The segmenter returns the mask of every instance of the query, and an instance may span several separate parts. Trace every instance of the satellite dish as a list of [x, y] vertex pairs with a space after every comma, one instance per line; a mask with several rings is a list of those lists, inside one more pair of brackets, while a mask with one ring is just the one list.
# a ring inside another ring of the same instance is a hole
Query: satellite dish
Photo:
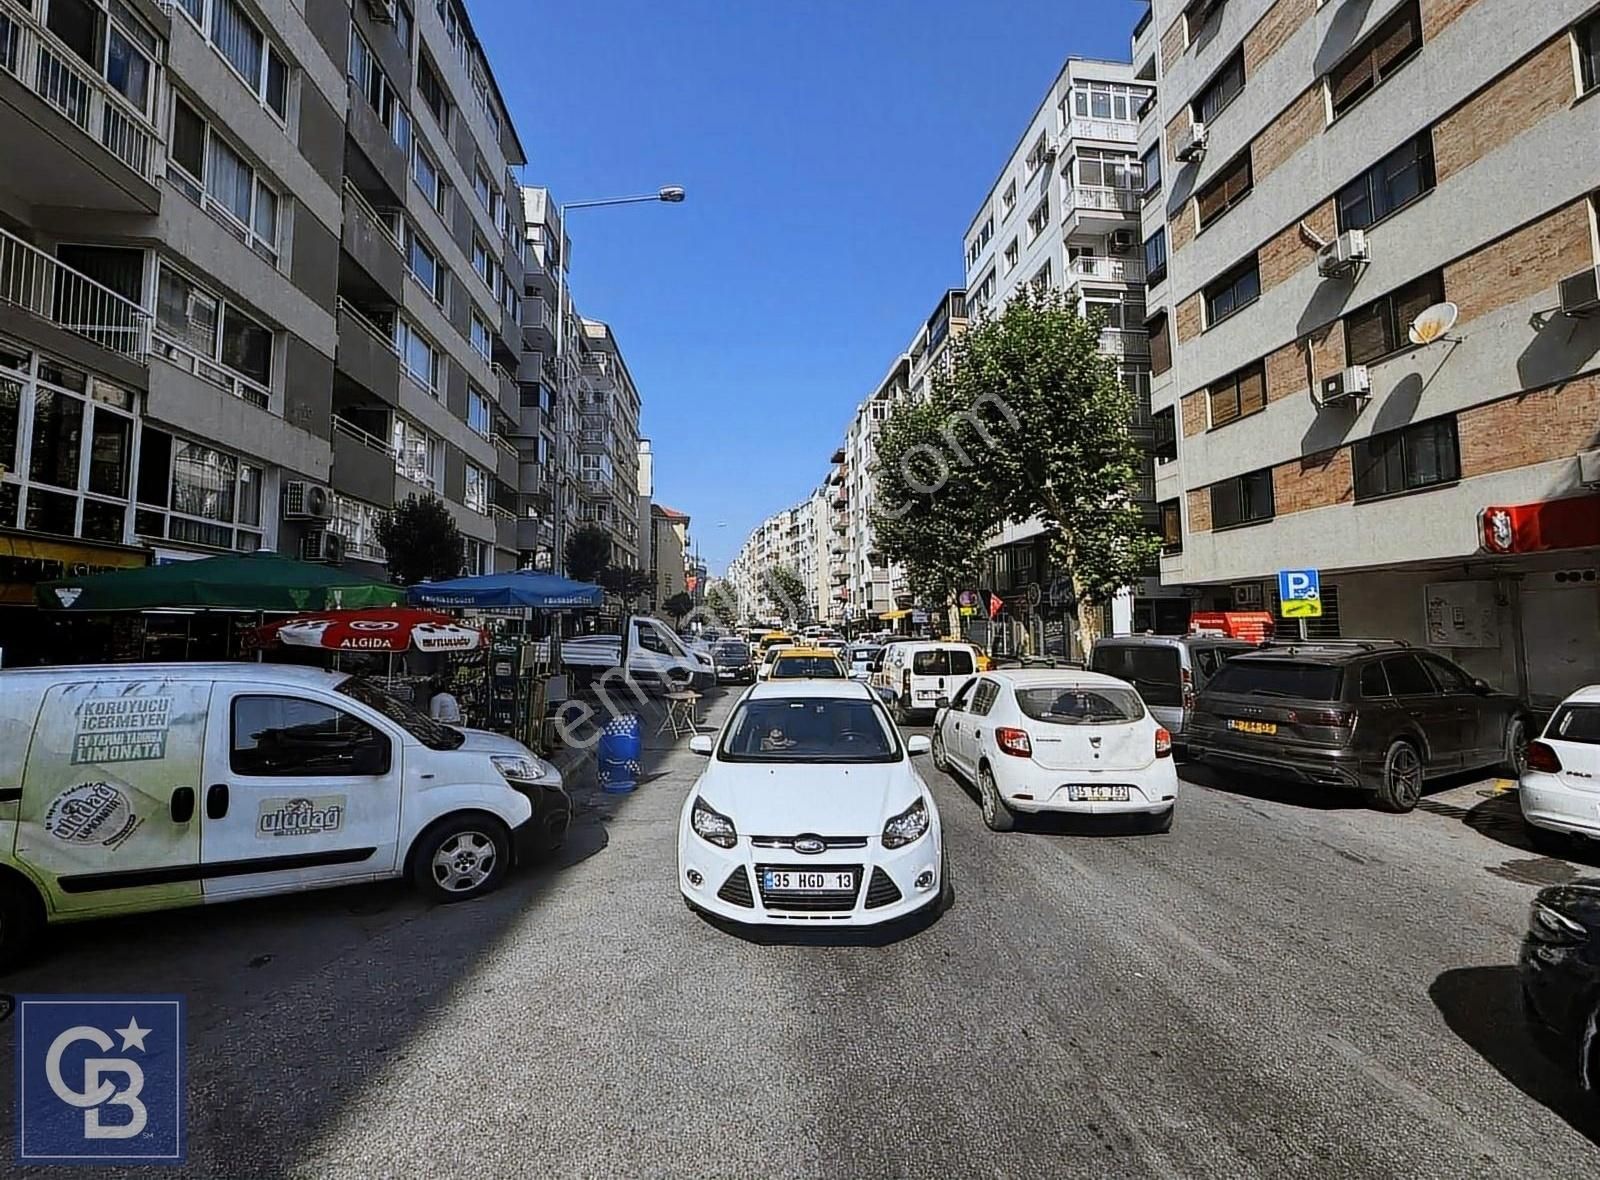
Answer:
[[1409, 329], [1409, 339], [1413, 345], [1426, 345], [1441, 339], [1457, 322], [1459, 311], [1457, 305], [1452, 302], [1441, 302], [1427, 308], [1416, 317]]

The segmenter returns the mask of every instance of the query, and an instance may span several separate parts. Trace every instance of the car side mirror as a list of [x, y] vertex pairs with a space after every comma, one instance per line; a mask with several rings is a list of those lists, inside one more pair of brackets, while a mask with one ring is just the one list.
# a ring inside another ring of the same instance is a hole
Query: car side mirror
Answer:
[[711, 735], [697, 734], [690, 738], [688, 745], [690, 752], [698, 755], [710, 757], [714, 750], [714, 739]]
[[1492, 687], [1487, 681], [1482, 678], [1473, 678], [1471, 686], [1474, 692], [1480, 695], [1489, 695], [1494, 691]]
[[936, 700], [936, 707], [940, 709], [948, 708], [950, 704], [950, 698], [945, 695], [940, 695]]
[[931, 751], [931, 740], [927, 735], [911, 735], [905, 740], [908, 753], [913, 756], [926, 755]]

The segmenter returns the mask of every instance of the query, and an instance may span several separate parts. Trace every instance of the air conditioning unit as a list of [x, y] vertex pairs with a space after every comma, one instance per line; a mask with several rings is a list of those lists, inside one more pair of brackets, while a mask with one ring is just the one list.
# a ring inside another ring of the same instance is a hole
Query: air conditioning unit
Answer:
[[1134, 231], [1125, 229], [1113, 231], [1109, 239], [1109, 249], [1112, 254], [1125, 254], [1130, 252], [1138, 242]]
[[1354, 229], [1343, 233], [1318, 252], [1318, 273], [1324, 277], [1348, 277], [1371, 258], [1369, 248], [1364, 230]]
[[1568, 316], [1587, 317], [1600, 311], [1600, 267], [1587, 269], [1562, 280], [1559, 285], [1560, 311]]
[[330, 564], [342, 564], [345, 552], [345, 544], [343, 536], [329, 530], [317, 530], [302, 537], [301, 556], [302, 561]]
[[1185, 14], [1189, 30], [1192, 37], [1194, 31], [1198, 29], [1214, 14], [1224, 6], [1227, 0], [1196, 0]]
[[1319, 408], [1348, 400], [1364, 400], [1370, 396], [1370, 375], [1366, 365], [1354, 365], [1323, 379], [1316, 399]]
[[395, 13], [394, 0], [365, 0], [367, 9], [372, 20], [377, 23], [395, 23]]
[[1179, 133], [1174, 145], [1174, 157], [1181, 162], [1198, 162], [1203, 159], [1207, 148], [1208, 132], [1205, 123], [1195, 122]]
[[1590, 487], [1600, 486], [1600, 448], [1582, 452], [1578, 454], [1580, 484]]
[[326, 486], [305, 481], [286, 481], [284, 486], [283, 515], [285, 519], [328, 520], [332, 515], [332, 498], [330, 489]]

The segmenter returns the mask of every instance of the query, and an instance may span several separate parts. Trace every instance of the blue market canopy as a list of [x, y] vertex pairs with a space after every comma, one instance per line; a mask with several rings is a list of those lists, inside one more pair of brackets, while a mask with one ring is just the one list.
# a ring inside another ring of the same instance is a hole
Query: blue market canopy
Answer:
[[444, 608], [497, 608], [514, 607], [552, 609], [601, 606], [604, 590], [595, 584], [570, 580], [559, 576], [528, 571], [513, 571], [413, 585], [407, 592], [411, 605]]

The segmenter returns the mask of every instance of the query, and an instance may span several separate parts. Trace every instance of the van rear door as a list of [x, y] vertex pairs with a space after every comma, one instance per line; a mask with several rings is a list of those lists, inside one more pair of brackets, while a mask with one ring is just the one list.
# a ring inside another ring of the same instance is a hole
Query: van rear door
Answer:
[[200, 828], [198, 807], [210, 681], [128, 677], [53, 686], [46, 691], [28, 750], [14, 849], [17, 860], [40, 880], [51, 913], [74, 916], [175, 907], [200, 901]]

